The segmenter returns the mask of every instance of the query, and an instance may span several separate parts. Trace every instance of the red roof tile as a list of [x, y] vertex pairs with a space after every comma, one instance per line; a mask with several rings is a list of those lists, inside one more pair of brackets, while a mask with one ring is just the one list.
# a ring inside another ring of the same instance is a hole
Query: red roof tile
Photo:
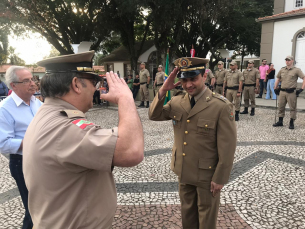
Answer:
[[294, 10], [278, 14], [277, 14], [270, 16], [262, 17], [257, 19], [258, 22], [270, 20], [282, 18], [291, 17], [301, 15], [305, 15], [305, 8], [301, 8], [301, 9]]

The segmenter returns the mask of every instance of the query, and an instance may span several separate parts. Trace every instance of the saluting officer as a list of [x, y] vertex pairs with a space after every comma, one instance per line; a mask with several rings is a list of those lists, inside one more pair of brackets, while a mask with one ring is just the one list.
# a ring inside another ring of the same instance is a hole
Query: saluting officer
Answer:
[[[296, 114], [297, 96], [304, 90], [305, 84], [304, 75], [300, 68], [294, 67], [294, 58], [291, 56], [287, 56], [285, 59], [286, 63], [286, 67], [281, 68], [277, 75], [277, 79], [274, 86], [275, 91], [279, 96], [279, 104], [278, 102], [279, 108], [278, 114], [279, 116], [279, 121], [272, 126], [276, 127], [279, 126], [283, 126], [283, 118], [285, 115], [285, 108], [287, 101], [290, 108], [290, 120], [289, 129], [294, 129], [294, 121], [296, 118]], [[296, 90], [297, 86], [297, 80], [299, 76], [302, 80], [303, 78], [303, 83], [301, 89]], [[281, 88], [277, 89], [279, 82], [281, 82]]]
[[157, 94], [159, 90], [162, 86], [164, 82], [165, 78], [165, 73], [163, 71], [163, 67], [164, 66], [160, 65], [158, 67], [158, 72], [156, 74], [154, 84], [156, 92]]
[[216, 86], [216, 90], [215, 92], [220, 94], [223, 95], [223, 84], [225, 75], [228, 71], [225, 69], [224, 68], [224, 62], [220, 61], [218, 63], [218, 70], [216, 70], [215, 75]]
[[140, 82], [140, 86], [141, 104], [137, 107], [145, 107], [144, 105], [144, 101], [146, 101], [147, 105], [146, 106], [147, 109], [149, 106], [149, 91], [148, 89], [150, 81], [150, 75], [148, 70], [146, 69], [145, 68], [145, 64], [143, 61], [140, 65], [140, 69], [141, 69], [139, 74]]
[[[37, 64], [46, 68], [46, 73], [41, 82], [41, 91], [45, 101], [38, 111], [28, 128], [23, 141], [24, 153], [23, 169], [26, 185], [29, 191], [29, 209], [35, 228], [85, 228], [89, 229], [104, 228], [111, 228], [112, 223], [116, 208], [116, 189], [112, 173], [113, 166], [129, 167], [139, 164], [143, 158], [144, 142], [142, 126], [133, 99], [132, 94], [125, 81], [112, 72], [106, 74], [107, 82], [109, 86], [109, 93], [100, 95], [102, 99], [118, 104], [119, 122], [118, 126], [111, 129], [105, 129], [87, 120], [85, 114], [93, 105], [92, 100], [96, 84], [100, 81], [100, 77], [93, 72], [92, 63], [94, 51], [51, 58], [38, 62]], [[131, 129], [135, 131], [131, 136], [130, 132]]]
[[243, 71], [244, 83], [244, 111], [239, 114], [248, 114], [249, 100], [251, 101], [251, 111], [250, 115], [253, 116], [255, 115], [255, 94], [257, 93], [259, 85], [260, 74], [258, 69], [254, 68], [254, 62], [255, 61], [252, 60], [248, 61], [248, 68]]
[[242, 73], [237, 69], [237, 63], [233, 60], [230, 64], [230, 68], [231, 70], [226, 73], [224, 81], [223, 90], [225, 93], [225, 89], [227, 89], [226, 94], [226, 98], [231, 102], [235, 101], [234, 102], [235, 106], [235, 121], [239, 121], [240, 104], [240, 100], [244, 78]]
[[[220, 191], [228, 181], [232, 167], [237, 138], [236, 133], [236, 127], [234, 119], [234, 107], [225, 97], [211, 91], [204, 85], [207, 77], [204, 69], [207, 59], [185, 57], [176, 60], [175, 64], [179, 68], [175, 68], [163, 85], [154, 99], [149, 110], [149, 119], [156, 121], [172, 120], [174, 131], [174, 145], [172, 150], [171, 169], [178, 176], [179, 184], [179, 192], [181, 204], [182, 222], [183, 228], [205, 228], [212, 229], [216, 228], [216, 224], [220, 198]], [[186, 92], [180, 92], [170, 100], [167, 104], [163, 106], [165, 99], [166, 92], [179, 85], [180, 83]], [[176, 76], [180, 78], [180, 82], [174, 83]]]

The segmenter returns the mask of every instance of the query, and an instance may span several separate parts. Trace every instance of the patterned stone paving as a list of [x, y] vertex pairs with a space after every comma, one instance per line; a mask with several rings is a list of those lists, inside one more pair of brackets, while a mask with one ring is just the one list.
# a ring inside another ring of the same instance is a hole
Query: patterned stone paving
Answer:
[[[289, 117], [284, 118], [284, 127], [276, 128], [271, 127], [274, 120], [274, 110], [257, 108], [255, 116], [241, 115], [240, 120], [237, 124], [238, 132], [238, 144], [230, 180], [222, 192], [217, 228], [294, 228], [305, 229], [305, 139], [305, 113], [298, 113], [298, 118], [295, 123], [295, 130], [288, 130]], [[143, 162], [134, 168], [114, 168], [114, 176], [116, 181], [118, 194], [118, 205], [112, 228], [182, 228], [181, 224], [180, 203], [178, 194], [177, 177], [171, 171], [169, 167], [170, 161], [170, 152], [173, 142], [172, 126], [170, 121], [160, 122], [151, 122], [147, 117], [148, 108], [138, 109], [143, 125], [145, 136], [145, 157]], [[16, 185], [10, 174], [7, 157], [0, 155], [0, 229], [15, 228], [20, 228], [24, 212]], [[117, 107], [95, 107], [87, 113], [88, 119], [106, 128], [116, 127], [118, 122]]]

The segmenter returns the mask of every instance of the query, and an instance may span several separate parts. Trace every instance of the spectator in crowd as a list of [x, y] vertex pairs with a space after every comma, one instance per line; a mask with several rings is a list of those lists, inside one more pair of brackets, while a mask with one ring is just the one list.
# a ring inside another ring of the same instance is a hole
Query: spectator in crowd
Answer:
[[13, 90], [9, 89], [8, 96], [13, 92], [11, 91]]
[[[36, 87], [31, 73], [27, 68], [18, 66], [12, 66], [7, 69], [5, 77], [6, 77], [6, 81], [12, 90], [12, 94], [0, 103], [0, 149], [1, 153], [10, 154], [9, 166], [11, 173], [17, 184], [21, 197], [25, 211], [25, 216], [24, 216], [22, 229], [32, 229], [33, 225], [28, 206], [28, 190], [25, 184], [23, 169], [23, 139], [28, 126], [32, 120], [42, 103], [32, 95], [35, 93]], [[33, 164], [30, 166], [38, 166]]]
[[260, 81], [259, 79], [260, 87], [260, 92], [258, 97], [256, 98], [262, 98], [262, 96], [265, 88], [266, 90], [267, 88], [267, 82], [266, 75], [267, 71], [269, 68], [269, 66], [267, 64], [267, 60], [265, 59], [262, 60], [262, 64], [259, 68], [260, 74]]
[[132, 75], [129, 75], [128, 77], [128, 81], [127, 82], [128, 86], [132, 92], [133, 84], [133, 80]]
[[266, 76], [268, 80], [267, 85], [267, 92], [265, 100], [266, 99], [270, 99], [270, 95], [272, 94], [272, 99], [274, 100], [276, 99], [276, 95], [274, 91], [275, 77], [275, 73], [274, 64], [270, 63], [269, 66], [269, 70], [268, 68]]
[[132, 93], [133, 91], [133, 97], [135, 101], [138, 92], [140, 88], [139, 74], [136, 74], [136, 76], [133, 83], [133, 89]]
[[7, 96], [8, 94], [8, 88], [4, 82], [0, 79], [0, 96]]
[[102, 86], [101, 81], [97, 83], [95, 87], [96, 87], [96, 89], [93, 96], [93, 104], [96, 104], [96, 100], [98, 105], [101, 105], [100, 92], [100, 87]]

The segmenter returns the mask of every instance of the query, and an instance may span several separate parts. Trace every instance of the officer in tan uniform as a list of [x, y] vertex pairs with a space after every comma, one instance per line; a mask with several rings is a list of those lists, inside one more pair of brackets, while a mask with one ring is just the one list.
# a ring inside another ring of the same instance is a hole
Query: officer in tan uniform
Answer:
[[156, 94], [157, 94], [159, 90], [162, 86], [164, 82], [165, 78], [165, 73], [163, 71], [163, 67], [164, 66], [160, 65], [158, 67], [158, 72], [156, 74], [154, 83], [154, 87], [156, 90]]
[[259, 84], [260, 74], [258, 69], [254, 68], [254, 62], [255, 61], [252, 60], [248, 61], [248, 68], [243, 71], [244, 83], [244, 111], [239, 114], [248, 114], [249, 100], [251, 101], [251, 111], [250, 115], [253, 116], [255, 115], [255, 95], [258, 91]]
[[[109, 93], [101, 95], [102, 99], [118, 104], [119, 120], [118, 127], [106, 130], [86, 119], [85, 114], [92, 106], [92, 99], [96, 85], [101, 79], [93, 73], [92, 62], [94, 51], [77, 54], [55, 57], [38, 62], [38, 65], [46, 68], [46, 73], [41, 82], [41, 91], [45, 101], [30, 124], [24, 139], [24, 159], [23, 168], [26, 185], [29, 190], [29, 209], [35, 229], [62, 228], [86, 228], [90, 229], [105, 228], [110, 229], [116, 209], [116, 190], [112, 172], [113, 166], [129, 167], [139, 164], [143, 158], [144, 143], [142, 126], [133, 99], [132, 94], [125, 81], [112, 72], [106, 74], [107, 81], [109, 86]], [[130, 135], [131, 128], [135, 133]]]
[[[274, 127], [283, 126], [283, 119], [285, 115], [285, 108], [287, 101], [290, 109], [290, 120], [289, 129], [294, 129], [294, 120], [296, 119], [296, 115], [297, 97], [304, 89], [305, 85], [304, 74], [300, 69], [294, 66], [294, 58], [291, 56], [287, 56], [285, 59], [286, 63], [286, 67], [281, 68], [277, 75], [277, 79], [274, 86], [275, 92], [277, 94], [279, 94], [278, 103], [279, 109], [278, 113], [279, 117], [279, 121], [273, 125]], [[296, 90], [298, 77], [304, 80], [301, 89]], [[281, 82], [281, 87], [282, 88], [278, 89], [279, 82]]]
[[211, 90], [214, 89], [215, 82], [215, 78], [211, 70], [210, 69], [206, 69], [206, 71], [205, 71], [207, 74], [207, 79], [205, 85], [211, 89]]
[[[172, 120], [174, 131], [174, 145], [172, 151], [171, 169], [178, 176], [179, 184], [179, 192], [181, 204], [182, 222], [183, 228], [189, 228], [212, 229], [216, 228], [216, 224], [220, 198], [220, 190], [223, 188], [224, 184], [228, 182], [233, 162], [236, 145], [236, 125], [234, 119], [234, 106], [224, 97], [209, 90], [205, 85], [206, 75], [204, 72], [204, 65], [209, 60], [200, 58], [193, 58], [186, 57], [175, 60], [175, 64], [179, 68], [175, 68], [154, 99], [149, 110], [149, 119], [156, 121]], [[180, 92], [175, 96], [164, 106], [166, 92], [179, 85], [181, 84], [186, 92]], [[174, 84], [176, 75], [181, 81]]]
[[220, 61], [218, 63], [218, 69], [215, 73], [216, 89], [216, 91], [215, 92], [220, 94], [223, 95], [223, 84], [225, 75], [228, 71], [225, 69], [224, 68], [224, 62]]
[[144, 105], [144, 101], [146, 101], [147, 105], [146, 106], [147, 109], [149, 106], [149, 91], [148, 89], [150, 81], [150, 75], [148, 70], [146, 69], [145, 68], [145, 64], [143, 61], [140, 65], [140, 69], [141, 69], [139, 74], [140, 80], [140, 86], [141, 104], [137, 107], [145, 107]]
[[224, 80], [223, 91], [225, 92], [226, 89], [226, 98], [231, 102], [235, 101], [234, 102], [235, 106], [235, 121], [239, 121], [240, 104], [240, 100], [242, 91], [243, 82], [244, 78], [242, 74], [237, 68], [237, 63], [233, 60], [230, 64], [230, 68], [231, 70], [226, 73]]

